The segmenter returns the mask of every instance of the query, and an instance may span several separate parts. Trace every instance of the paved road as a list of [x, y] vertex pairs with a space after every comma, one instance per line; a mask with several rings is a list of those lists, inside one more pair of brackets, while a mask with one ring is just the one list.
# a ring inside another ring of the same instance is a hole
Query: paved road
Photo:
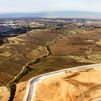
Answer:
[[[28, 86], [27, 87], [26, 93], [23, 101], [34, 101], [34, 96], [35, 98], [37, 84], [43, 80], [45, 78], [49, 77], [50, 76], [57, 75], [63, 73], [67, 71], [73, 71], [82, 69], [86, 69], [98, 67], [101, 68], [101, 64], [92, 64], [94, 65], [89, 65], [76, 67], [72, 68], [64, 69], [52, 72], [40, 75], [36, 77], [31, 79], [29, 82]], [[96, 101], [100, 101], [98, 100], [96, 100]], [[95, 100], [94, 100], [94, 101], [95, 101]]]

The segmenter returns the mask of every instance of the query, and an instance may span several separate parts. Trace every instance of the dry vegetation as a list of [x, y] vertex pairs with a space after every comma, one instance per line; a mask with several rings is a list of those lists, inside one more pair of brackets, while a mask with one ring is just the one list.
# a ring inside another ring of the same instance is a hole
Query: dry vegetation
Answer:
[[[101, 28], [96, 28], [92, 26], [80, 28], [80, 26], [83, 24], [77, 24], [73, 23], [67, 24], [63, 26], [57, 26], [57, 24], [55, 23], [50, 23], [48, 28], [44, 29], [37, 30], [37, 29], [31, 31], [25, 34], [17, 36], [18, 37], [9, 38], [9, 44], [5, 44], [1, 46], [0, 47], [0, 85], [5, 85], [13, 79], [17, 74], [21, 72], [22, 68], [28, 63], [31, 62], [28, 66], [29, 69], [30, 67], [30, 71], [27, 72], [22, 76], [18, 79], [17, 83], [23, 81], [27, 80], [37, 75], [48, 72], [65, 68], [68, 68], [83, 65], [91, 64], [96, 63], [100, 63], [101, 59], [101, 38], [100, 40], [101, 34]], [[32, 62], [30, 61], [37, 59], [39, 60], [35, 63], [34, 61]], [[47, 51], [49, 51], [49, 55], [47, 57]], [[47, 48], [46, 46], [48, 45], [49, 47]]]
[[[37, 58], [38, 58], [43, 55], [43, 56], [45, 55], [47, 51], [45, 51], [45, 46], [47, 41], [51, 41], [57, 37], [58, 35], [58, 34], [45, 31], [46, 30], [36, 30], [32, 31], [27, 34], [22, 35], [18, 36], [15, 38], [9, 38], [10, 42], [9, 44], [5, 44], [2, 46], [0, 46], [0, 54], [1, 52], [0, 61], [0, 72], [3, 72], [6, 76], [6, 74], [12, 77], [16, 76], [22, 69], [22, 67], [28, 63], [28, 62]], [[1, 80], [2, 78], [2, 76], [0, 76], [0, 78]], [[10, 77], [9, 82], [11, 79]], [[0, 80], [0, 81], [1, 83], [2, 81]], [[4, 81], [5, 83], [5, 78]], [[7, 77], [8, 79], [8, 76]]]
[[74, 25], [65, 26], [57, 32], [60, 36], [62, 32], [62, 36], [57, 40], [55, 41], [57, 42], [49, 46], [50, 50], [50, 55], [48, 57], [42, 58], [40, 62], [36, 64], [31, 65], [32, 71], [30, 72], [25, 76], [21, 79], [21, 81], [26, 80], [30, 78], [39, 74], [45, 73], [48, 72], [65, 68], [75, 67], [76, 66], [92, 64], [96, 63], [100, 63], [101, 59], [101, 48], [100, 44], [101, 30], [100, 28], [95, 28], [91, 27], [85, 28], [78, 28], [77, 25], [74, 24]]
[[23, 101], [26, 89], [28, 82], [27, 80], [26, 82], [22, 82], [17, 85], [16, 88], [17, 89], [16, 92], [15, 96], [13, 101]]

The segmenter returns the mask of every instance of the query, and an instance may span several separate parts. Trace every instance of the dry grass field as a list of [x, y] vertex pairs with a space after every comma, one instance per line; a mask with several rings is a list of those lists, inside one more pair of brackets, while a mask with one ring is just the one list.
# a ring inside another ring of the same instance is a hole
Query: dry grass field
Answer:
[[21, 81], [26, 80], [27, 80], [32, 77], [40, 74], [48, 72], [65, 68], [75, 67], [76, 66], [92, 64], [99, 63], [101, 62], [101, 43], [100, 39], [101, 35], [101, 29], [99, 28], [91, 28], [93, 27], [87, 28], [81, 28], [75, 27], [76, 25], [75, 26], [71, 25], [72, 26], [68, 31], [68, 27], [66, 26], [62, 29], [59, 32], [61, 36], [61, 33], [64, 33], [55, 43], [49, 46], [50, 50], [50, 55], [48, 57], [42, 58], [40, 62], [36, 64], [31, 65], [32, 71], [30, 72], [21, 79]]
[[[61, 27], [62, 26], [57, 26], [57, 24], [51, 23], [49, 27], [45, 29], [35, 29], [31, 31], [21, 35], [14, 37], [8, 38], [9, 42], [1, 46], [0, 47], [0, 86], [8, 84], [16, 75], [18, 75], [26, 64], [29, 63], [28, 68], [30, 68], [30, 71], [22, 74], [24, 74], [22, 77], [22, 75], [16, 80], [12, 83], [16, 84], [16, 83], [28, 80], [33, 77], [40, 74], [57, 70], [65, 68], [69, 68], [77, 66], [84, 65], [99, 63], [101, 62], [101, 28], [93, 27], [94, 26], [84, 27], [82, 28], [80, 24], [79, 25], [75, 23], [67, 24]], [[49, 53], [49, 55], [47, 55], [47, 50]], [[32, 61], [33, 59], [33, 63]]]
[[16, 92], [15, 96], [13, 101], [23, 101], [25, 94], [26, 88], [28, 84], [28, 81], [24, 81], [26, 82], [22, 82], [17, 85], [16, 88], [17, 89]]
[[8, 83], [10, 82], [8, 81], [11, 81], [14, 77], [13, 76], [2, 73], [0, 73], [0, 86], [5, 85]]
[[[33, 30], [31, 31], [26, 34], [20, 35], [16, 37], [9, 38], [8, 41], [9, 39], [9, 44], [5, 44], [1, 46], [0, 47], [0, 73], [3, 73], [3, 75], [0, 74], [0, 84], [6, 84], [15, 76], [22, 70], [23, 66], [24, 66], [30, 61], [40, 57], [40, 56], [44, 56], [47, 52], [46, 50], [45, 52], [45, 46], [47, 41], [51, 41], [55, 39], [55, 38], [59, 35], [55, 32], [52, 33], [51, 31], [43, 30]], [[7, 76], [7, 77], [5, 76], [6, 74]], [[3, 80], [1, 79], [4, 78]]]

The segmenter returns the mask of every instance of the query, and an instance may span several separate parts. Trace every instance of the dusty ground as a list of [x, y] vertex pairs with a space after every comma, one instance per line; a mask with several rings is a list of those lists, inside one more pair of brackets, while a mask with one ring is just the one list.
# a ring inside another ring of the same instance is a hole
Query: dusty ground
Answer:
[[6, 87], [0, 87], [0, 101], [8, 101], [8, 100], [10, 96], [10, 92], [9, 91]]
[[28, 82], [27, 80], [26, 82], [22, 82], [18, 84], [17, 83], [15, 96], [13, 101], [23, 101], [23, 100], [25, 93]]
[[93, 99], [95, 99], [101, 97], [101, 79], [100, 81], [101, 75], [101, 68], [97, 68], [93, 69], [88, 69], [82, 70], [66, 73], [65, 71], [64, 74], [56, 75], [58, 76], [53, 76], [46, 78], [40, 83], [39, 84], [37, 88], [36, 99], [35, 97], [34, 101], [89, 101]]

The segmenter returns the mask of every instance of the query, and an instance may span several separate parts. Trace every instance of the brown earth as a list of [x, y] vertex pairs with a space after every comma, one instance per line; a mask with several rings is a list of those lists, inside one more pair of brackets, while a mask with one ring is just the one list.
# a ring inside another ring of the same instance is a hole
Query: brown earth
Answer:
[[21, 81], [30, 79], [31, 77], [44, 73], [65, 68], [69, 68], [82, 65], [85, 65], [99, 63], [101, 62], [101, 48], [100, 41], [101, 33], [100, 35], [101, 29], [97, 28], [85, 28], [83, 29], [79, 28], [75, 28], [75, 26], [69, 26], [71, 30], [65, 29], [69, 27], [64, 26], [66, 27], [64, 28], [63, 28], [58, 32], [63, 33], [64, 33], [64, 35], [60, 35], [60, 37], [54, 44], [50, 45], [50, 54], [49, 56], [42, 59], [41, 60], [39, 63], [31, 65], [32, 71], [28, 73], [28, 74], [23, 77], [22, 77]]
[[10, 75], [4, 74], [5, 73], [0, 73], [0, 86], [5, 85], [8, 83], [9, 83], [9, 81], [13, 79], [13, 78], [15, 78]]

